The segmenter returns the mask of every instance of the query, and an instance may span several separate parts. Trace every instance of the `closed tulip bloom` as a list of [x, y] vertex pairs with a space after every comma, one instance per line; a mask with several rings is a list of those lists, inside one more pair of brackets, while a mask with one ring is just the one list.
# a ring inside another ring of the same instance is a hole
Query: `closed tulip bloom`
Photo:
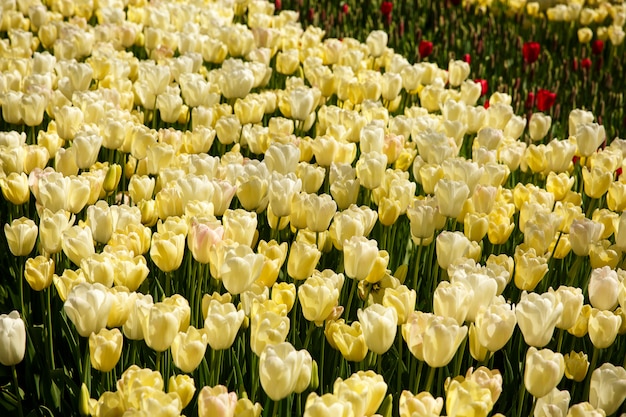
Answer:
[[588, 402], [582, 402], [571, 406], [568, 411], [566, 417], [606, 417], [604, 410], [598, 409], [593, 406]]
[[534, 248], [526, 248], [520, 245], [516, 248], [515, 255], [515, 263], [516, 265], [514, 277], [514, 282], [517, 288], [526, 291], [533, 291], [546, 274], [548, 271], [548, 256], [538, 256]]
[[476, 242], [472, 242], [464, 236], [462, 232], [455, 232], [443, 231], [437, 236], [436, 243], [436, 247], [437, 261], [440, 268], [446, 269], [456, 260], [464, 257], [465, 258], [477, 259], [480, 255], [481, 249]]
[[284, 342], [290, 329], [289, 324], [289, 318], [273, 311], [266, 311], [251, 316], [251, 328], [250, 345], [251, 349], [256, 355], [260, 356], [266, 346]]
[[191, 373], [198, 367], [205, 355], [207, 343], [207, 335], [203, 330], [199, 330], [190, 325], [186, 332], [179, 332], [175, 337], [171, 346], [172, 358], [177, 368], [187, 373]]
[[579, 219], [574, 219], [571, 223], [569, 231], [570, 233], [569, 239], [574, 253], [579, 256], [587, 256], [593, 244], [599, 241], [604, 231], [604, 225], [583, 217]]
[[593, 154], [605, 139], [606, 136], [604, 126], [594, 123], [588, 122], [590, 123], [581, 123], [576, 126], [575, 135], [579, 156], [589, 156]]
[[500, 300], [480, 309], [476, 317], [475, 324], [477, 336], [480, 344], [488, 349], [492, 352], [496, 352], [504, 347], [511, 337], [516, 325], [515, 306], [505, 302], [500, 297]]
[[331, 415], [338, 417], [354, 417], [355, 415], [352, 409], [352, 405], [333, 394], [329, 393], [320, 396], [315, 392], [311, 392], [307, 398], [303, 416], [306, 417], [319, 417]]
[[529, 134], [532, 141], [536, 142], [542, 140], [547, 134], [551, 126], [552, 121], [551, 116], [545, 114], [540, 112], [532, 113], [532, 116], [528, 125], [529, 129]]
[[556, 388], [555, 388], [545, 396], [537, 399], [536, 405], [533, 417], [566, 417], [571, 397], [570, 393], [566, 390], [560, 391]]
[[255, 254], [250, 247], [244, 245], [240, 245], [235, 248], [231, 249], [226, 252], [217, 278], [222, 280], [225, 288], [232, 294], [240, 294], [250, 287], [253, 282], [257, 280], [261, 273], [265, 259], [262, 254]]
[[162, 352], [166, 350], [170, 347], [179, 331], [180, 323], [175, 307], [162, 303], [158, 303], [148, 306], [143, 306], [140, 311], [141, 317], [141, 325], [144, 339], [148, 347], [158, 352]]
[[89, 169], [97, 160], [103, 139], [99, 134], [94, 134], [82, 131], [77, 132], [72, 142], [72, 146], [75, 147], [75, 151], [76, 165], [81, 169]]
[[113, 219], [110, 208], [106, 201], [100, 200], [95, 204], [87, 207], [87, 224], [91, 229], [94, 240], [99, 243], [107, 244], [113, 232]]
[[137, 202], [151, 199], [153, 194], [156, 182], [154, 178], [146, 175], [141, 176], [137, 175], [133, 175], [130, 180], [128, 184], [128, 188], [129, 194], [133, 202]]
[[232, 345], [244, 320], [245, 314], [243, 310], [238, 310], [233, 303], [222, 303], [216, 300], [211, 300], [208, 306], [207, 313], [205, 317], [204, 328], [208, 344], [215, 350], [229, 349]]
[[26, 203], [30, 198], [30, 191], [28, 185], [28, 176], [24, 173], [11, 172], [4, 178], [0, 179], [0, 188], [5, 199], [13, 204], [18, 205]]
[[74, 264], [79, 265], [84, 258], [87, 258], [95, 253], [95, 248], [90, 227], [73, 226], [63, 232], [61, 245], [64, 253]]
[[22, 216], [21, 218], [15, 219], [9, 225], [8, 223], [4, 225], [4, 230], [8, 245], [11, 252], [14, 256], [26, 256], [31, 252], [37, 239], [38, 229], [36, 224], [30, 219]]
[[149, 309], [154, 303], [151, 295], [144, 295], [140, 293], [134, 293], [136, 294], [134, 298], [130, 300], [131, 305], [129, 313], [123, 325], [123, 332], [126, 337], [131, 340], [143, 340], [144, 338], [142, 323], [144, 319], [143, 311], [147, 308]]
[[123, 345], [123, 337], [121, 332], [117, 328], [110, 330], [103, 328], [97, 333], [91, 333], [89, 336], [89, 343], [90, 359], [92, 368], [102, 372], [110, 372], [116, 365], [120, 358]]
[[83, 111], [79, 108], [66, 105], [55, 111], [55, 116], [58, 134], [61, 139], [68, 140], [72, 140], [76, 134], [77, 134], [83, 123]]
[[617, 306], [619, 291], [619, 279], [616, 271], [607, 266], [592, 270], [588, 285], [589, 301], [593, 307], [602, 310], [613, 310]]
[[98, 283], [93, 284], [83, 283], [78, 283], [70, 292], [64, 304], [65, 313], [75, 326], [79, 335], [83, 337], [88, 337], [92, 333], [96, 333], [105, 328], [112, 304], [112, 300], [106, 287]]
[[587, 355], [583, 352], [576, 352], [572, 351], [569, 353], [564, 355], [565, 367], [565, 375], [568, 379], [573, 380], [577, 382], [581, 382], [585, 379], [589, 367], [589, 363]]
[[435, 230], [438, 217], [442, 217], [438, 209], [435, 205], [427, 204], [421, 204], [416, 201], [407, 208], [406, 214], [410, 221], [411, 233], [412, 238], [415, 240], [427, 239], [433, 236]]
[[355, 415], [366, 416], [370, 416], [374, 415], [384, 401], [387, 390], [387, 385], [381, 375], [375, 373], [374, 371], [369, 370], [367, 371], [359, 371], [352, 374], [349, 378], [345, 379], [338, 378], [333, 385], [333, 394], [337, 396], [341, 399], [352, 404], [352, 409]]
[[424, 360], [430, 367], [442, 367], [447, 365], [452, 359], [456, 353], [461, 343], [466, 337], [468, 330], [467, 326], [459, 326], [454, 319], [437, 316], [430, 324], [422, 335], [423, 339], [423, 350]]
[[147, 265], [147, 261], [143, 255], [133, 256], [131, 252], [116, 253], [116, 258], [113, 264], [114, 268], [114, 282], [116, 286], [123, 286], [129, 289], [129, 291], [136, 291], [147, 277], [150, 271]]
[[552, 171], [548, 175], [546, 182], [546, 190], [550, 192], [555, 195], [555, 200], [560, 201], [564, 199], [571, 189], [575, 182], [575, 178], [571, 176], [564, 172], [557, 174]]
[[538, 350], [532, 346], [527, 350], [524, 374], [524, 384], [529, 393], [535, 397], [540, 398], [546, 395], [556, 387], [561, 380], [564, 374], [565, 366], [563, 355], [557, 352], [556, 353], [548, 349]]
[[591, 341], [595, 348], [602, 349], [610, 347], [614, 342], [622, 323], [622, 318], [611, 311], [603, 310], [599, 310], [594, 308], [591, 312], [588, 323], [588, 333]]
[[556, 327], [560, 329], [566, 330], [574, 326], [577, 318], [579, 315], [582, 309], [584, 301], [584, 297], [580, 288], [574, 287], [560, 286], [555, 292], [550, 287], [549, 292], [553, 292], [556, 296], [557, 302], [560, 302], [563, 306], [563, 311], [556, 324]]
[[368, 349], [377, 354], [381, 355], [388, 351], [395, 339], [397, 331], [397, 322], [398, 320], [396, 310], [390, 307], [386, 307], [380, 304], [373, 304], [366, 308], [357, 310], [357, 315], [361, 325]]
[[286, 217], [290, 215], [291, 211], [291, 201], [294, 195], [300, 192], [302, 185], [301, 180], [292, 173], [284, 176], [276, 174], [272, 174], [268, 191], [269, 205], [272, 212], [278, 217]]
[[32, 289], [36, 291], [41, 291], [49, 287], [52, 283], [55, 268], [55, 264], [53, 258], [47, 258], [44, 256], [40, 255], [36, 257], [27, 259], [25, 263], [24, 273], [24, 277]]
[[435, 187], [435, 195], [439, 204], [439, 209], [441, 214], [447, 217], [453, 218], [457, 218], [461, 212], [463, 204], [470, 194], [470, 190], [465, 182], [461, 181], [456, 181], [445, 179], [440, 179]]
[[328, 230], [331, 221], [337, 210], [337, 205], [330, 195], [326, 194], [316, 195], [318, 194], [308, 194], [305, 204], [306, 222], [307, 228], [314, 232], [319, 233]]
[[344, 242], [344, 258], [345, 272], [348, 277], [361, 281], [367, 279], [374, 268], [377, 259], [379, 255], [378, 245], [375, 240], [370, 240], [361, 236], [354, 236], [348, 241]]
[[228, 388], [222, 385], [218, 385], [214, 387], [210, 387], [206, 386], [202, 388], [198, 395], [198, 417], [233, 417], [237, 403], [237, 394], [234, 392], [228, 392]]
[[388, 102], [392, 101], [398, 97], [402, 88], [402, 78], [400, 74], [388, 72], [385, 72], [382, 77], [381, 82], [382, 96], [383, 100]]
[[316, 107], [320, 92], [315, 88], [308, 88], [303, 86], [299, 86], [291, 90], [287, 98], [289, 105], [291, 119], [302, 121], [306, 120]]
[[409, 289], [406, 285], [401, 285], [396, 288], [386, 288], [383, 295], [382, 304], [387, 307], [391, 307], [395, 309], [398, 317], [398, 325], [401, 325], [405, 323], [409, 315], [415, 308], [417, 294], [414, 289]]
[[312, 276], [305, 281], [298, 289], [298, 296], [304, 317], [309, 321], [315, 322], [319, 327], [327, 319], [332, 312], [335, 306], [337, 306], [339, 297], [339, 289], [334, 286], [330, 281], [320, 276]]
[[445, 406], [448, 417], [461, 417], [466, 416], [485, 417], [489, 414], [493, 407], [490, 389], [480, 386], [477, 382], [470, 379], [465, 379], [461, 381], [453, 379], [447, 387], [446, 394], [446, 399]]
[[597, 199], [602, 197], [608, 190], [612, 181], [612, 173], [603, 168], [596, 166], [590, 170], [584, 166], [582, 171], [583, 177], [584, 191], [587, 196]]
[[424, 391], [414, 395], [409, 391], [403, 390], [400, 396], [399, 403], [399, 413], [400, 417], [411, 417], [415, 416], [434, 417], [439, 417], [443, 408], [444, 402], [443, 397], [438, 397], [436, 398], [429, 392]]
[[153, 233], [150, 250], [150, 256], [158, 268], [164, 272], [170, 272], [179, 268], [182, 262], [185, 246], [185, 235], [168, 231], [164, 233]]
[[297, 295], [295, 286], [293, 283], [279, 282], [281, 283], [276, 282], [272, 285], [271, 292], [271, 300], [275, 301], [276, 303], [285, 305], [287, 308], [287, 312], [290, 312], [292, 308], [295, 303]]
[[180, 397], [181, 403], [182, 408], [185, 408], [192, 400], [196, 390], [194, 381], [191, 377], [187, 375], [180, 374], [175, 376], [173, 375], [170, 377], [168, 385], [168, 393], [176, 393]]
[[288, 261], [287, 270], [289, 276], [296, 280], [302, 280], [311, 276], [321, 257], [321, 253], [316, 244], [310, 244], [303, 242], [295, 241], [291, 244]]
[[619, 181], [615, 181], [610, 184], [607, 194], [607, 207], [611, 210], [617, 212], [622, 212], [626, 210], [626, 183]]
[[340, 351], [342, 355], [347, 361], [360, 362], [366, 357], [368, 350], [361, 326], [360, 322], [356, 321], [350, 325], [346, 324], [343, 320], [339, 320], [328, 325], [325, 332], [328, 339], [331, 339], [330, 344], [335, 346]]
[[563, 306], [552, 293], [545, 293], [541, 294], [533, 293], [527, 293], [524, 291], [519, 302], [516, 307], [516, 313], [517, 321], [526, 343], [531, 346], [540, 347], [547, 345], [552, 337], [556, 323], [562, 312]]
[[471, 301], [474, 295], [472, 289], [460, 282], [456, 282], [452, 283], [448, 281], [443, 281], [438, 284], [433, 296], [433, 312], [437, 315], [454, 319], [461, 326], [464, 322], [471, 305]]
[[0, 315], [0, 363], [5, 366], [13, 366], [19, 364], [23, 359], [26, 347], [26, 333], [25, 324], [18, 311], [14, 310], [8, 314], [4, 314]]
[[268, 396], [275, 401], [279, 401], [294, 392], [299, 393], [303, 392], [309, 385], [311, 378], [312, 359], [310, 353], [304, 349], [297, 351], [288, 341], [274, 345], [268, 345], [263, 351], [260, 357], [259, 364], [259, 374], [261, 385]]
[[448, 66], [448, 70], [449, 82], [451, 86], [455, 87], [459, 86], [466, 80], [470, 73], [470, 66], [467, 62], [460, 60], [451, 60]]
[[269, 147], [265, 153], [264, 162], [270, 173], [275, 172], [284, 175], [291, 173], [295, 173], [300, 160], [301, 152], [298, 147], [290, 143], [282, 144], [274, 141]]
[[356, 175], [362, 186], [370, 190], [372, 190], [381, 185], [387, 165], [387, 157], [384, 153], [370, 152], [361, 155], [356, 165]]
[[[249, 93], [253, 86], [254, 82], [254, 73], [243, 65], [232, 65], [229, 69], [224, 69], [218, 80], [218, 85], [223, 96], [228, 99], [243, 98]], [[242, 64], [240, 61], [238, 64]]]
[[626, 398], [626, 371], [623, 367], [614, 365], [610, 363], [605, 363], [592, 372], [590, 384], [589, 402], [593, 407], [603, 410], [607, 416], [616, 413]]

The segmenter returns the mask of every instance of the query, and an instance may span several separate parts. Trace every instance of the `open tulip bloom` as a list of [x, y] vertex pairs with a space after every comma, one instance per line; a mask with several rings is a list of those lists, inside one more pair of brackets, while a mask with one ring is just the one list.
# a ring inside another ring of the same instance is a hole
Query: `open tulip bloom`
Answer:
[[447, 416], [616, 415], [624, 410], [626, 395], [626, 177], [622, 176], [626, 155], [625, 6], [614, 2], [436, 1], [287, 0], [78, 2], [4, 1], [0, 13], [0, 215], [3, 227], [0, 245], [0, 408], [9, 415], [154, 416], [439, 416], [445, 408]]

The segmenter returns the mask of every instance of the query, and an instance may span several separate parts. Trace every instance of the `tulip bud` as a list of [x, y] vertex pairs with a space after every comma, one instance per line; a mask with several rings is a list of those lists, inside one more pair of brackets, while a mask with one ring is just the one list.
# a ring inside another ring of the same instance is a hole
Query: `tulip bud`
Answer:
[[25, 353], [26, 343], [26, 335], [25, 324], [18, 311], [14, 310], [10, 313], [0, 315], [0, 363], [5, 366], [12, 366], [16, 365], [22, 361]]

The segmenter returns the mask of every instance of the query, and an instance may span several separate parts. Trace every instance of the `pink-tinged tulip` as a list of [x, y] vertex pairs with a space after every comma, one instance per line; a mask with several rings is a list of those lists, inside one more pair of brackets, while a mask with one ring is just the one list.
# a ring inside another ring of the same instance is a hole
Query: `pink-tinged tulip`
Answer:
[[228, 390], [225, 386], [220, 385], [213, 387], [206, 386], [199, 392], [198, 399], [198, 417], [233, 417], [237, 402], [237, 394], [234, 392], [228, 392]]

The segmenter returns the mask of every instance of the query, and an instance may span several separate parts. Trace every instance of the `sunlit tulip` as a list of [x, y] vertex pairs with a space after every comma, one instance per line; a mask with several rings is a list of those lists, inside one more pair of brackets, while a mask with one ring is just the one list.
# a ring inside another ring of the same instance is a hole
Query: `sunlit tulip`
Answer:
[[175, 393], [180, 397], [182, 408], [186, 407], [190, 403], [193, 398], [196, 389], [194, 381], [191, 377], [187, 375], [180, 374], [175, 376], [173, 375], [170, 377], [168, 385], [168, 393]]
[[469, 76], [470, 70], [470, 66], [467, 62], [460, 60], [451, 60], [449, 63], [448, 68], [449, 82], [451, 86], [455, 87], [461, 85], [464, 80]]
[[445, 406], [448, 417], [460, 417], [470, 415], [477, 417], [487, 417], [493, 406], [490, 389], [482, 387], [475, 381], [468, 379], [461, 381], [453, 379], [447, 387], [446, 394], [446, 399]]
[[6, 223], [4, 226], [4, 230], [9, 249], [14, 256], [27, 256], [33, 249], [37, 239], [38, 229], [36, 224], [31, 219], [24, 217], [13, 220], [10, 224]]
[[515, 311], [518, 325], [524, 337], [525, 342], [531, 346], [542, 347], [548, 344], [553, 335], [557, 320], [560, 316], [564, 306], [559, 302], [554, 294], [550, 293], [536, 294], [538, 293], [527, 293], [524, 291], [518, 304]]
[[540, 112], [532, 113], [528, 126], [529, 130], [529, 134], [532, 141], [536, 142], [542, 140], [547, 134], [551, 126], [552, 121], [551, 116], [545, 114]]
[[372, 416], [379, 408], [384, 400], [387, 389], [387, 385], [383, 379], [382, 375], [377, 374], [373, 371], [359, 371], [352, 374], [349, 378], [345, 379], [338, 378], [333, 385], [333, 394], [347, 402], [351, 403], [353, 411], [355, 415], [368, 416]]
[[618, 300], [619, 284], [618, 276], [615, 270], [613, 270], [608, 266], [592, 270], [588, 286], [589, 300], [592, 306], [601, 310], [613, 310], [617, 305]]
[[444, 401], [442, 397], [435, 398], [431, 393], [425, 391], [418, 394], [414, 395], [409, 391], [403, 390], [400, 396], [399, 403], [399, 413], [400, 417], [411, 417], [417, 415], [427, 417], [439, 417], [441, 413], [444, 403]]
[[321, 253], [316, 245], [297, 241], [295, 241], [291, 244], [289, 256], [287, 263], [287, 269], [289, 276], [296, 280], [302, 280], [311, 276], [321, 257]]
[[140, 307], [141, 325], [144, 339], [148, 347], [158, 352], [165, 351], [170, 347], [179, 331], [180, 322], [175, 308], [163, 303], [158, 303], [147, 306]]
[[334, 394], [328, 393], [320, 396], [315, 392], [311, 392], [307, 398], [304, 411], [304, 417], [319, 417], [331, 415], [339, 417], [354, 417], [355, 415], [352, 409], [351, 403], [344, 401]]
[[228, 392], [228, 389], [222, 385], [218, 385], [213, 387], [206, 386], [201, 389], [198, 395], [198, 417], [233, 417], [237, 402], [237, 394], [234, 392]]
[[[556, 291], [554, 291], [557, 301], [563, 305], [563, 311], [560, 318], [557, 320], [556, 327], [560, 329], [566, 330], [574, 326], [577, 318], [579, 315], [582, 309], [584, 301], [584, 297], [580, 288], [574, 287], [559, 286]], [[548, 291], [552, 291], [551, 287]]]
[[207, 312], [205, 316], [204, 328], [208, 343], [213, 350], [227, 349], [231, 347], [244, 319], [244, 310], [239, 310], [231, 303], [222, 303], [216, 300], [211, 300], [208, 306]]
[[583, 381], [586, 377], [589, 366], [589, 362], [587, 358], [587, 354], [583, 352], [576, 352], [572, 351], [569, 353], [564, 355], [565, 367], [565, 376], [569, 379], [579, 382]]
[[464, 323], [471, 305], [471, 301], [473, 297], [473, 290], [467, 286], [460, 282], [456, 282], [452, 283], [448, 281], [443, 281], [438, 284], [433, 296], [433, 311], [436, 315], [453, 318], [460, 326]]
[[73, 226], [63, 231], [61, 245], [64, 253], [74, 264], [79, 265], [84, 258], [87, 258], [95, 253], [95, 248], [90, 227]]
[[548, 271], [548, 257], [537, 254], [534, 248], [525, 247], [520, 245], [515, 249], [515, 261], [516, 267], [514, 277], [514, 282], [517, 288], [526, 291], [532, 291], [544, 277]]
[[598, 409], [593, 406], [588, 402], [581, 402], [570, 407], [567, 413], [567, 417], [606, 417], [606, 413], [602, 409]]
[[386, 307], [380, 304], [373, 304], [364, 309], [358, 309], [357, 313], [368, 348], [373, 352], [381, 355], [388, 351], [395, 339], [397, 328], [397, 313], [395, 309], [391, 307]]
[[199, 365], [205, 355], [207, 343], [207, 337], [206, 333], [191, 326], [184, 332], [180, 332], [175, 336], [171, 345], [172, 359], [177, 368], [187, 373], [193, 372]]
[[462, 258], [478, 259], [480, 255], [481, 249], [476, 242], [472, 242], [464, 236], [462, 232], [457, 232], [443, 231], [437, 236], [436, 243], [437, 262], [440, 268], [447, 269], [453, 261]]
[[612, 311], [600, 310], [593, 308], [590, 315], [588, 323], [588, 333], [591, 341], [595, 348], [600, 349], [608, 348], [612, 345], [616, 338], [622, 322], [621, 316], [614, 314]]
[[12, 204], [19, 205], [26, 203], [30, 197], [30, 191], [28, 187], [28, 176], [24, 173], [11, 172], [4, 178], [0, 179], [0, 187], [3, 197]]
[[359, 281], [366, 280], [373, 283], [379, 281], [383, 276], [379, 273], [385, 271], [379, 271], [376, 266], [377, 260], [380, 257], [377, 242], [361, 236], [354, 236], [348, 241], [344, 241], [344, 260], [345, 272], [348, 277], [355, 279]]
[[147, 262], [144, 256], [140, 255], [132, 257], [130, 252], [119, 253], [118, 251], [114, 264], [114, 282], [116, 286], [122, 286], [126, 287], [131, 291], [136, 291], [148, 276], [150, 271], [147, 266]]
[[534, 412], [534, 417], [566, 417], [571, 397], [570, 393], [566, 390], [560, 391], [555, 387], [554, 389], [544, 396], [537, 399], [537, 400]]
[[26, 333], [25, 324], [18, 311], [14, 310], [8, 314], [4, 314], [0, 315], [0, 363], [5, 366], [13, 366], [19, 364], [23, 359], [26, 347]]
[[350, 325], [346, 324], [344, 320], [342, 319], [327, 324], [325, 331], [326, 338], [331, 345], [340, 351], [342, 355], [346, 360], [356, 362], [362, 361], [366, 357], [368, 350], [364, 336], [362, 331], [360, 322], [355, 321]]
[[315, 323], [321, 325], [323, 321], [327, 319], [332, 312], [334, 307], [338, 304], [340, 289], [336, 288], [331, 281], [325, 279], [321, 276], [313, 276], [308, 278], [298, 289], [298, 299], [302, 309], [302, 313], [306, 319]]
[[383, 295], [382, 304], [387, 307], [391, 307], [395, 309], [398, 317], [398, 325], [401, 325], [405, 323], [409, 315], [415, 308], [417, 294], [414, 289], [409, 289], [406, 285], [402, 285], [396, 288], [386, 288]]
[[152, 240], [150, 250], [150, 256], [158, 268], [164, 272], [170, 272], [178, 269], [182, 262], [185, 246], [185, 235], [168, 231], [164, 233], [154, 233], [152, 236]]
[[548, 349], [538, 350], [532, 346], [527, 350], [524, 372], [524, 384], [529, 393], [535, 397], [540, 398], [546, 395], [556, 387], [564, 375], [565, 364], [562, 353], [554, 352]]
[[91, 366], [95, 369], [102, 372], [109, 372], [114, 368], [120, 359], [123, 343], [123, 337], [121, 332], [117, 328], [110, 330], [103, 328], [97, 333], [91, 333], [89, 337], [89, 346]]
[[118, 260], [108, 253], [104, 252], [105, 253], [95, 253], [82, 259], [80, 265], [81, 270], [83, 273], [87, 282], [92, 283], [98, 282], [107, 287], [112, 287], [114, 280], [115, 263]]
[[619, 408], [626, 398], [626, 371], [623, 367], [614, 365], [610, 363], [605, 363], [592, 372], [590, 384], [589, 403], [594, 407], [603, 410], [608, 415], [614, 414]]
[[84, 283], [80, 283], [73, 287], [64, 304], [64, 308], [65, 312], [75, 326], [80, 336], [87, 337], [92, 333], [97, 333], [106, 326], [109, 313], [112, 305], [112, 301], [106, 287], [98, 283], [92, 284]]
[[34, 258], [30, 258], [26, 260], [24, 270], [24, 277], [31, 288], [35, 291], [41, 291], [49, 287], [52, 283], [55, 268], [55, 264], [53, 258], [47, 258], [44, 256], [40, 255]]
[[250, 346], [252, 351], [259, 357], [267, 345], [273, 345], [284, 342], [290, 329], [289, 324], [289, 318], [273, 311], [267, 311], [257, 314], [251, 316], [251, 327]]
[[311, 378], [311, 373], [312, 359], [310, 353], [304, 349], [297, 351], [288, 341], [274, 345], [268, 345], [261, 354], [259, 362], [259, 374], [261, 385], [268, 396], [274, 401], [278, 401], [286, 397], [293, 392], [300, 393], [304, 391], [309, 385]]

